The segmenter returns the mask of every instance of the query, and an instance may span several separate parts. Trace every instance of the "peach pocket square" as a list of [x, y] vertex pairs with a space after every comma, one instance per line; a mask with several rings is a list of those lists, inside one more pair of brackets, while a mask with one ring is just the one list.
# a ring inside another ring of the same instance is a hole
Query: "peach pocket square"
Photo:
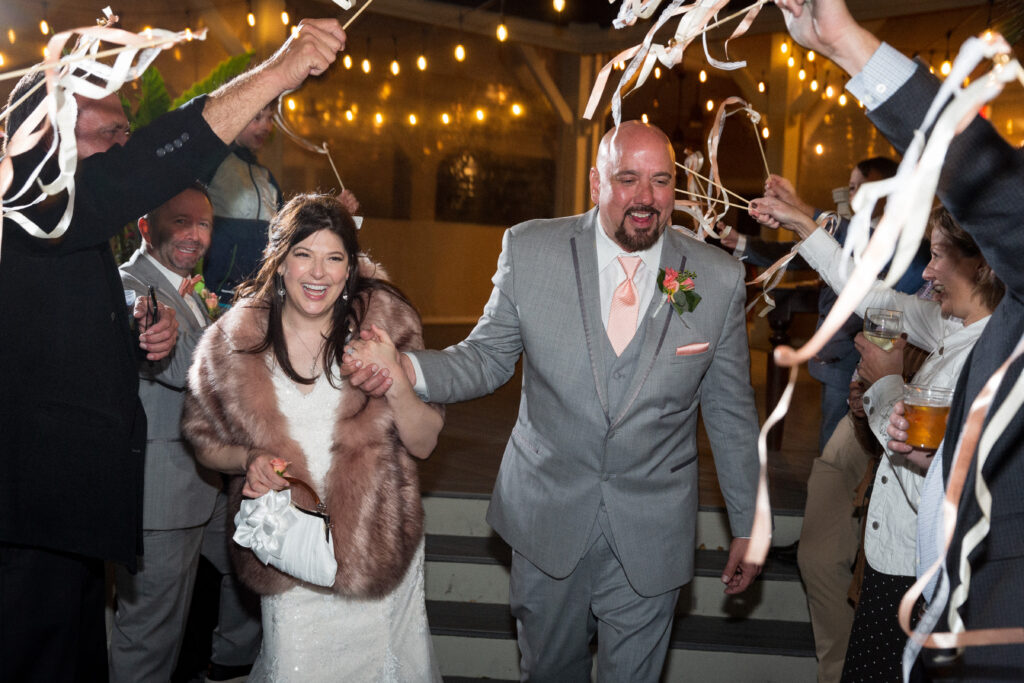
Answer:
[[702, 342], [698, 343], [693, 343], [677, 347], [675, 351], [675, 356], [683, 356], [700, 354], [706, 352], [710, 346], [709, 342]]

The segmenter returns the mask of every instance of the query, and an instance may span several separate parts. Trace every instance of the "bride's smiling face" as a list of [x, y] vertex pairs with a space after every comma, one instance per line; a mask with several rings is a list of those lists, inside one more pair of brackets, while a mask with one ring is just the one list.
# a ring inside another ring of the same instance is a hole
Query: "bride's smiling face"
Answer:
[[323, 229], [314, 233], [291, 248], [278, 272], [282, 277], [286, 293], [284, 304], [284, 311], [310, 318], [330, 318], [334, 305], [344, 289], [349, 274], [350, 258], [339, 236], [329, 230]]

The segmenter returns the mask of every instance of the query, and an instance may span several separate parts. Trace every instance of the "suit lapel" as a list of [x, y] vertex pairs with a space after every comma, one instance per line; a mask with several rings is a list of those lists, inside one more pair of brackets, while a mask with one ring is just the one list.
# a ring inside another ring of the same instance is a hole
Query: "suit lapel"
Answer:
[[[630, 410], [652, 370], [667, 333], [673, 309], [668, 304], [662, 305], [664, 297], [656, 283], [654, 294], [645, 314], [648, 327], [638, 356], [632, 384], [627, 392], [627, 400], [623, 402], [622, 408], [612, 421], [612, 427], [616, 426]], [[686, 263], [686, 255], [681, 247], [682, 242], [671, 234], [673, 229], [668, 227], [664, 238], [660, 263], [660, 269], [675, 268], [682, 273]]]
[[606, 416], [609, 412], [607, 389], [605, 380], [607, 373], [605, 355], [601, 350], [601, 345], [605, 343], [606, 334], [602, 321], [602, 317], [599, 287], [595, 286], [599, 278], [596, 253], [595, 236], [593, 232], [596, 228], [597, 210], [593, 209], [579, 220], [570, 240], [570, 244], [587, 350], [590, 358], [595, 386], [599, 401]]
[[129, 268], [143, 284], [150, 284], [165, 293], [167, 301], [175, 311], [179, 324], [184, 324], [193, 329], [201, 328], [201, 323], [197, 320], [194, 312], [169, 281], [148, 259], [142, 257], [141, 252], [137, 252]]

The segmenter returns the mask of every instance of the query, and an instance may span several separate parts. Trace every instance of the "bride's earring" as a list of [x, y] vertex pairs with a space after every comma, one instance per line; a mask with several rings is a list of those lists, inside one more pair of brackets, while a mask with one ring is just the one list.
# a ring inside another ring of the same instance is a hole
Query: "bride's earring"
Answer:
[[285, 296], [286, 292], [282, 277], [280, 273], [276, 273], [275, 276], [278, 285], [277, 290], [277, 294], [280, 299], [283, 300]]

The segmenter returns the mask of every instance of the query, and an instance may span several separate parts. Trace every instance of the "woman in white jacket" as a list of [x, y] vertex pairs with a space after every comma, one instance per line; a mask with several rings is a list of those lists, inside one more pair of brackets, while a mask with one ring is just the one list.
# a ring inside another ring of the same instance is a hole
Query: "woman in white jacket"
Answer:
[[[896, 621], [897, 604], [916, 576], [917, 512], [921, 488], [932, 457], [912, 461], [886, 448], [875, 474], [864, 537], [865, 573], [841, 680], [898, 681], [901, 675], [900, 658], [905, 638]], [[933, 301], [897, 292], [878, 282], [859, 305], [856, 313], [863, 316], [867, 308], [901, 309], [904, 329], [910, 342], [931, 353], [911, 380], [913, 384], [953, 389], [964, 363], [1005, 290], [982, 257], [977, 246], [944, 209], [934, 210], [928, 223], [932, 255], [923, 277], [933, 285]], [[888, 443], [889, 415], [903, 393], [901, 344], [892, 352], [883, 351], [858, 334], [857, 345], [862, 354], [862, 378], [872, 383], [863, 396], [863, 406], [873, 432], [883, 447]], [[752, 216], [796, 230], [805, 238], [798, 251], [833, 289], [840, 292], [852, 267], [844, 268], [840, 245], [823, 230], [818, 230], [777, 199], [765, 198], [751, 203]]]

